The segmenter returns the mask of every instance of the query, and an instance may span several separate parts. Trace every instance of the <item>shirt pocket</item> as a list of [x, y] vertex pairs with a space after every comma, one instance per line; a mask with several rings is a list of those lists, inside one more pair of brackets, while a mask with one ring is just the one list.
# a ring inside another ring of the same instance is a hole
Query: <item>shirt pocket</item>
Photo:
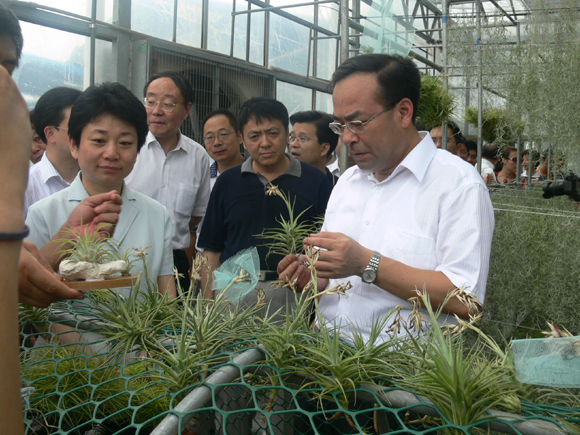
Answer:
[[436, 266], [435, 239], [422, 235], [414, 234], [406, 231], [396, 230], [391, 232], [384, 240], [385, 248], [383, 254], [412, 267], [429, 270], [434, 270]]
[[175, 209], [177, 214], [186, 217], [191, 217], [192, 213], [197, 190], [197, 186], [188, 185], [184, 183], [179, 183], [177, 191], [176, 200], [176, 204]]

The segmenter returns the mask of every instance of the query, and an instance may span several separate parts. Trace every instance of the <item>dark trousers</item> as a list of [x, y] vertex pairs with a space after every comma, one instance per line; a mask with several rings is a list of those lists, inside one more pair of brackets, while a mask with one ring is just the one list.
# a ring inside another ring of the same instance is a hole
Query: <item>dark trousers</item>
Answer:
[[[186, 294], [189, 290], [191, 281], [190, 276], [190, 265], [188, 260], [187, 255], [184, 250], [173, 250], [174, 265], [178, 272], [180, 278], [176, 282], [176, 286], [178, 294], [182, 292]], [[179, 290], [179, 286], [181, 286], [181, 291]]]

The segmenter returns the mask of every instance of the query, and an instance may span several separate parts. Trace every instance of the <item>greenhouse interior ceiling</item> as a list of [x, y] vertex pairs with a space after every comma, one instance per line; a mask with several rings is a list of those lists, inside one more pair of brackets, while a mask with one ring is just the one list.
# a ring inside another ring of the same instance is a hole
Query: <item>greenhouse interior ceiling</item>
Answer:
[[[386, 0], [324, 0], [311, 2], [300, 0], [43, 0], [36, 2], [6, 1], [21, 21], [25, 41], [21, 66], [15, 73], [15, 78], [30, 107], [47, 90], [60, 84], [84, 89], [94, 82], [117, 81], [126, 85], [138, 96], [149, 75], [164, 70], [178, 70], [187, 75], [199, 94], [195, 113], [200, 120], [209, 111], [219, 108], [237, 109], [246, 98], [259, 95], [276, 97], [287, 105], [290, 113], [311, 109], [333, 112], [329, 81], [340, 60], [363, 53], [380, 52], [412, 57], [424, 75], [436, 77], [454, 98], [451, 118], [458, 124], [466, 137], [477, 138], [477, 118], [494, 119], [498, 143], [515, 142], [518, 138], [531, 146], [545, 147], [547, 143], [566, 149], [580, 126], [575, 110], [578, 97], [568, 91], [578, 87], [579, 54], [578, 1], [506, 0], [472, 1]], [[199, 122], [192, 118], [186, 134], [199, 138]]]

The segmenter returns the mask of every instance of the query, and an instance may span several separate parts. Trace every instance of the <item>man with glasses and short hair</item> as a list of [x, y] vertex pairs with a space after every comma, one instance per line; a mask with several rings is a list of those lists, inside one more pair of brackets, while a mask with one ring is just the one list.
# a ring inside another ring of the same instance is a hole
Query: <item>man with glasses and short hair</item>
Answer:
[[69, 146], [68, 123], [72, 106], [81, 94], [81, 90], [65, 87], [58, 87], [50, 90], [41, 96], [36, 104], [32, 117], [32, 123], [40, 139], [46, 146], [46, 150], [40, 161], [30, 169], [28, 185], [25, 196], [25, 215], [30, 206], [40, 200], [69, 186], [79, 172], [78, 162], [72, 157]]
[[245, 157], [240, 151], [240, 145], [242, 142], [241, 133], [238, 131], [236, 118], [230, 111], [223, 109], [210, 112], [203, 121], [204, 144], [209, 155], [214, 161], [210, 167], [210, 181], [212, 190], [218, 176], [226, 170], [239, 164], [245, 161]]
[[326, 166], [330, 159], [337, 145], [337, 137], [328, 125], [334, 120], [331, 115], [318, 111], [307, 111], [297, 112], [290, 116], [290, 122], [293, 126], [289, 141], [289, 151], [298, 160], [311, 165], [321, 170], [327, 177], [333, 187], [339, 178], [333, 174]]
[[[383, 54], [369, 54], [352, 58], [343, 63], [332, 76], [335, 121], [330, 126], [340, 136], [357, 164], [342, 175], [330, 198], [322, 231], [305, 239], [304, 244], [319, 249], [319, 257], [316, 264], [319, 290], [350, 282], [353, 287], [346, 298], [335, 295], [322, 295], [319, 304], [321, 316], [317, 321], [338, 326], [347, 339], [352, 339], [352, 330], [356, 328], [369, 340], [372, 324], [401, 306], [400, 315], [406, 322], [413, 308], [407, 299], [416, 296], [416, 290], [426, 290], [433, 308], [441, 306], [452, 289], [460, 288], [484, 301], [494, 220], [493, 209], [486, 186], [475, 169], [446, 151], [437, 149], [428, 132], [419, 132], [414, 125], [421, 84], [419, 71], [411, 60]], [[291, 254], [278, 265], [281, 278], [288, 276], [304, 287], [310, 278], [310, 272]], [[439, 321], [454, 322], [453, 314], [468, 318], [469, 308], [454, 295], [445, 306]], [[398, 331], [381, 331], [378, 341], [385, 341]]]
[[183, 75], [173, 72], [165, 72], [152, 76], [145, 86], [143, 102], [146, 108], [149, 130], [145, 143], [139, 153], [133, 170], [125, 181], [130, 188], [145, 194], [161, 203], [169, 210], [173, 226], [173, 236], [172, 241], [174, 262], [180, 276], [179, 283], [183, 291], [188, 291], [190, 284], [189, 272], [195, 249], [195, 230], [205, 213], [210, 193], [209, 156], [202, 146], [179, 132], [181, 125], [187, 118], [193, 104], [193, 90], [190, 83]]
[[[312, 224], [324, 214], [331, 189], [330, 183], [320, 171], [309, 165], [302, 163], [286, 152], [288, 141], [288, 111], [280, 101], [263, 97], [249, 99], [243, 104], [238, 115], [238, 123], [244, 146], [250, 156], [244, 163], [224, 172], [217, 180], [213, 189], [198, 244], [211, 264], [212, 271], [241, 250], [256, 246], [260, 260], [261, 280], [260, 286], [266, 291], [270, 314], [285, 306], [287, 298], [294, 300], [290, 289], [275, 289], [267, 284], [278, 277], [276, 267], [283, 256], [273, 253], [269, 254], [266, 242], [272, 242], [257, 237], [265, 229], [281, 228], [280, 219], [290, 220], [285, 203], [279, 196], [266, 194], [270, 184], [279, 188], [294, 205], [294, 217], [300, 221]], [[256, 302], [256, 291], [254, 290], [243, 299], [248, 303]], [[214, 296], [209, 286], [207, 297]], [[205, 288], [205, 277], [201, 287]]]

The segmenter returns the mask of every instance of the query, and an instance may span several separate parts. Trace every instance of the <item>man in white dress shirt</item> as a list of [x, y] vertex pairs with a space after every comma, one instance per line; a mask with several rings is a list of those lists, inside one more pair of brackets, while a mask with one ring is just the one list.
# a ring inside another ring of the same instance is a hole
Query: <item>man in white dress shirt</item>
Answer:
[[71, 155], [69, 146], [68, 123], [72, 106], [80, 94], [81, 90], [65, 87], [58, 87], [50, 90], [41, 96], [35, 107], [32, 118], [32, 122], [39, 137], [46, 146], [46, 150], [40, 161], [30, 169], [28, 185], [25, 196], [25, 215], [30, 206], [40, 200], [69, 186], [79, 172], [78, 162]]
[[189, 272], [195, 247], [195, 230], [205, 213], [210, 193], [209, 156], [201, 145], [181, 134], [180, 127], [187, 118], [193, 103], [193, 90], [188, 80], [177, 72], [164, 72], [151, 77], [144, 89], [144, 103], [148, 114], [149, 133], [139, 154], [133, 172], [124, 180], [130, 188], [145, 194], [158, 201], [170, 211], [173, 227], [173, 238], [172, 242], [175, 266], [181, 276], [179, 283], [183, 291], [188, 291], [190, 283]]
[[[402, 317], [408, 318], [413, 306], [406, 300], [416, 295], [415, 289], [426, 289], [433, 307], [439, 307], [451, 290], [462, 287], [484, 300], [494, 222], [493, 210], [485, 184], [473, 166], [443, 150], [438, 150], [427, 132], [418, 132], [414, 124], [420, 92], [420, 74], [412, 61], [395, 55], [371, 54], [349, 59], [339, 67], [333, 76], [334, 123], [330, 125], [341, 137], [357, 164], [341, 176], [329, 200], [322, 232], [305, 239], [305, 244], [321, 248], [316, 266], [320, 289], [350, 281], [353, 286], [347, 297], [335, 295], [323, 295], [319, 305], [322, 318], [318, 322], [340, 325], [342, 333], [348, 338], [353, 327], [358, 328], [367, 338], [373, 323], [400, 305]], [[278, 270], [280, 274], [299, 278], [299, 285], [305, 285], [309, 277], [308, 271], [291, 255], [280, 263]], [[467, 318], [469, 309], [455, 296], [445, 305], [444, 312]], [[379, 339], [385, 340], [390, 338], [384, 330]]]

